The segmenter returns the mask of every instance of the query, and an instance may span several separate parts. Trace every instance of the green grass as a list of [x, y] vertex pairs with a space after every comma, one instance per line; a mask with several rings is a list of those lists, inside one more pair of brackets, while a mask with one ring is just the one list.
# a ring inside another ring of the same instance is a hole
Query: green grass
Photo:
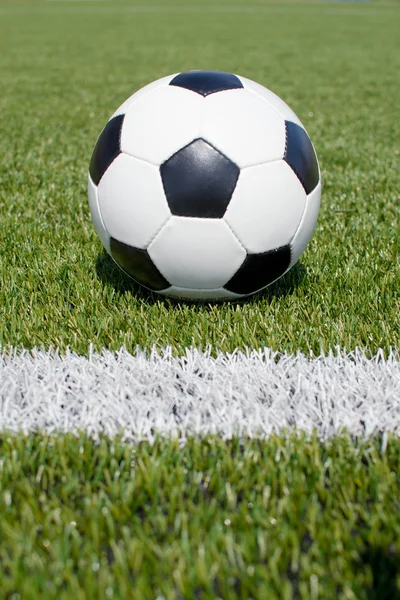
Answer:
[[[350, 349], [359, 345], [373, 350], [399, 345], [399, 329], [396, 325], [399, 308], [397, 268], [399, 252], [398, 219], [399, 189], [398, 173], [400, 125], [398, 114], [398, 93], [400, 8], [393, 4], [260, 4], [264, 12], [190, 13], [202, 3], [183, 3], [186, 12], [133, 12], [133, 2], [4, 2], [0, 1], [0, 76], [2, 81], [0, 136], [0, 346], [68, 346], [85, 354], [90, 343], [110, 348], [172, 345], [178, 353], [187, 345], [204, 348], [207, 344], [228, 351], [244, 346], [319, 352], [338, 344]], [[316, 233], [299, 266], [273, 286], [243, 303], [204, 304], [174, 303], [143, 291], [118, 271], [102, 249], [90, 220], [86, 191], [86, 171], [95, 139], [112, 112], [128, 95], [161, 75], [192, 68], [214, 68], [241, 73], [272, 88], [293, 107], [305, 124], [317, 149], [323, 177], [322, 207]]]
[[183, 449], [174, 441], [159, 441], [153, 446], [143, 443], [133, 447], [103, 439], [97, 445], [85, 438], [18, 437], [1, 438], [0, 487], [0, 525], [1, 597], [17, 599], [51, 598], [83, 600], [87, 598], [178, 599], [283, 599], [394, 600], [400, 597], [399, 540], [400, 533], [399, 476], [400, 442], [390, 439], [384, 454], [379, 439], [357, 444], [346, 438], [324, 443], [299, 437], [272, 438], [268, 441], [224, 442], [217, 438], [190, 441]]
[[[398, 96], [400, 6], [396, 2], [372, 2], [368, 4], [241, 2], [220, 0], [221, 12], [196, 12], [202, 1], [174, 1], [183, 11], [162, 12], [154, 7], [168, 2], [26, 2], [0, 0], [0, 346], [60, 346], [86, 353], [90, 344], [111, 349], [172, 345], [177, 353], [188, 345], [226, 350], [247, 346], [319, 353], [334, 346], [377, 348], [399, 347], [398, 216], [400, 193], [398, 173], [400, 128]], [[380, 600], [400, 598], [399, 441], [390, 439], [385, 453], [380, 439], [362, 443], [344, 438], [324, 443], [303, 438], [273, 438], [268, 441], [189, 440], [183, 449], [171, 440], [131, 447], [104, 439], [97, 445], [85, 438], [5, 435], [0, 440], [0, 596], [11, 600], [88, 598], [179, 599], [299, 599]], [[194, 68], [212, 68], [236, 72], [265, 84], [284, 98], [304, 122], [317, 150], [325, 185], [317, 231], [299, 266], [271, 288], [242, 303], [188, 304], [167, 301], [140, 289], [120, 273], [103, 251], [91, 223], [86, 195], [86, 173], [94, 142], [109, 116], [128, 95], [159, 76]], [[263, 10], [243, 13], [239, 7], [252, 5]], [[148, 7], [148, 12], [134, 12], [139, 5]]]

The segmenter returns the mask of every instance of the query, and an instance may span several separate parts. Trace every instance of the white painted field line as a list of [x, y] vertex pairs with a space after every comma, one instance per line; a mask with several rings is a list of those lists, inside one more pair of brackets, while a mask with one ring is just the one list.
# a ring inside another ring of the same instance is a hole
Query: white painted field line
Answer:
[[342, 351], [311, 359], [299, 354], [295, 356], [275, 353], [268, 349], [230, 355], [220, 354], [215, 358], [195, 350], [187, 350], [184, 357], [174, 358], [171, 351], [130, 354], [123, 349], [116, 353], [105, 351], [85, 357], [69, 352], [63, 355], [53, 351], [31, 351], [0, 353], [0, 430], [22, 431], [71, 432], [84, 431], [96, 438], [100, 432], [112, 437], [122, 433], [126, 440], [135, 441], [143, 439], [153, 440], [156, 433], [165, 436], [176, 436], [183, 440], [190, 435], [218, 434], [224, 438], [240, 435], [263, 437], [294, 428], [308, 432], [316, 429], [321, 438], [333, 437], [345, 428], [353, 435], [368, 436], [378, 431], [400, 434], [400, 353], [393, 350], [385, 360], [381, 351], [371, 360], [358, 350], [349, 354]]

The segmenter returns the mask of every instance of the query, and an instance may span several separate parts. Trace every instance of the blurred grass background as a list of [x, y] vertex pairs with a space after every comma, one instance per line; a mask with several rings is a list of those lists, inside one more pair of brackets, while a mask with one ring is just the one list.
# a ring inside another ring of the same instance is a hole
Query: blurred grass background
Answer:
[[224, 442], [220, 438], [192, 439], [182, 449], [177, 442], [158, 440], [154, 446], [140, 444], [133, 447], [103, 438], [98, 443], [71, 435], [58, 437], [33, 436], [5, 437], [0, 441], [0, 500], [2, 517], [0, 523], [1, 596], [5, 598], [48, 598], [84, 600], [88, 598], [175, 599], [326, 599], [396, 600], [400, 593], [399, 548], [400, 522], [398, 501], [400, 446], [398, 440], [355, 442], [346, 437], [323, 443], [300, 436]]

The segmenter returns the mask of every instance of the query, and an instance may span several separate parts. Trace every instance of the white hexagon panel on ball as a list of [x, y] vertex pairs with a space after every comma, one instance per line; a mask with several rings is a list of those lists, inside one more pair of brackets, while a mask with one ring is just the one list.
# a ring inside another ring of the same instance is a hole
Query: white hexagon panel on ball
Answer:
[[259, 164], [283, 158], [285, 149], [285, 122], [281, 115], [265, 101], [245, 89], [237, 89], [211, 95], [205, 99], [204, 115], [201, 130], [201, 136], [241, 168]]
[[146, 85], [142, 88], [137, 91], [133, 94], [125, 101], [120, 105], [118, 109], [114, 112], [111, 118], [121, 115], [125, 115], [129, 108], [135, 104], [145, 96], [157, 89], [163, 87], [168, 86], [170, 82], [177, 74], [174, 74], [161, 78]]
[[234, 192], [226, 212], [224, 218], [245, 248], [252, 253], [262, 253], [289, 244], [298, 228], [301, 221], [306, 203], [306, 194], [299, 180], [293, 171], [284, 160], [242, 169]]
[[240, 75], [240, 79], [243, 84], [245, 89], [251, 92], [266, 102], [280, 114], [284, 120], [288, 120], [293, 122], [304, 128], [300, 120], [291, 108], [277, 95], [269, 89], [254, 81]]
[[139, 248], [145, 249], [170, 216], [170, 212], [166, 201], [159, 170], [156, 166], [121, 153], [112, 163], [101, 180], [98, 189], [99, 206], [105, 227], [111, 236], [121, 242]]
[[166, 85], [157, 88], [129, 107], [125, 115], [121, 136], [121, 151], [156, 165], [160, 165], [176, 152], [199, 136], [202, 111], [202, 98], [190, 91], [173, 86]]
[[180, 217], [172, 216], [160, 232], [148, 247], [148, 253], [154, 264], [171, 285], [181, 288], [211, 290], [222, 287], [234, 274], [243, 262], [246, 256], [246, 252], [225, 222], [220, 219], [207, 219]]

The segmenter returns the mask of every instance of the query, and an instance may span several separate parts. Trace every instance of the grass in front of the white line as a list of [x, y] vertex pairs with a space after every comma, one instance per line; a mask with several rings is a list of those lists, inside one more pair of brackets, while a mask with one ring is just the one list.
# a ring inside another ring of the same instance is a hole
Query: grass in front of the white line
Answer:
[[268, 441], [242, 439], [226, 442], [217, 437], [191, 438], [182, 448], [177, 441], [167, 440], [133, 446], [103, 438], [97, 444], [83, 436], [3, 436], [0, 440], [1, 457], [0, 472], [2, 515], [0, 523], [1, 596], [27, 599], [142, 598], [266, 598], [353, 598], [394, 599], [399, 595], [399, 558], [400, 514], [398, 508], [400, 442], [391, 438], [383, 450], [381, 438], [358, 442], [345, 437], [323, 442], [302, 436], [271, 437]]

